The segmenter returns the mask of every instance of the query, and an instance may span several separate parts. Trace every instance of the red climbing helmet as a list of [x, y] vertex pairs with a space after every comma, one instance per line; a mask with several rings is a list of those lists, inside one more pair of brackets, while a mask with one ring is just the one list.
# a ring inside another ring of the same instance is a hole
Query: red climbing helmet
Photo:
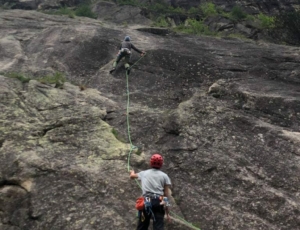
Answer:
[[158, 169], [162, 167], [163, 163], [163, 158], [160, 154], [156, 153], [152, 155], [150, 161], [150, 166], [153, 168], [158, 168]]

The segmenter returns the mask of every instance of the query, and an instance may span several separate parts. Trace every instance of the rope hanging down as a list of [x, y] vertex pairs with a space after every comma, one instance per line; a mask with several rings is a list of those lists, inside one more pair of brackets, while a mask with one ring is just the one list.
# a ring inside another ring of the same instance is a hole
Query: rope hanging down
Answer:
[[[141, 57], [127, 70], [126, 71], [126, 78], [127, 96], [127, 106], [126, 110], [127, 122], [127, 127], [128, 137], [130, 144], [130, 148], [128, 156], [128, 163], [127, 167], [128, 173], [130, 170], [130, 160], [132, 151], [137, 148], [137, 147], [132, 144], [132, 142], [130, 132], [129, 112], [130, 102], [130, 95], [129, 86], [129, 82], [128, 77], [129, 79], [128, 71], [140, 61], [146, 54], [145, 55]], [[177, 222], [181, 222], [180, 223], [185, 225], [192, 229], [197, 230], [201, 230], [201, 229], [196, 227], [192, 224], [188, 222], [173, 212], [171, 210], [171, 214], [175, 216], [177, 218], [171, 218], [173, 219]], [[142, 188], [141, 187], [140, 183], [136, 180], [135, 180], [140, 188]]]
[[130, 170], [130, 162], [131, 154], [133, 149], [138, 148], [132, 144], [132, 142], [130, 132], [129, 114], [130, 96], [129, 86], [129, 82], [128, 77], [129, 77], [128, 72], [134, 66], [147, 54], [145, 54], [139, 58], [131, 67], [126, 70], [126, 77], [127, 95], [127, 107], [126, 111], [127, 121], [127, 127], [128, 137], [130, 144], [130, 150], [128, 156], [128, 164], [127, 169], [129, 173]]

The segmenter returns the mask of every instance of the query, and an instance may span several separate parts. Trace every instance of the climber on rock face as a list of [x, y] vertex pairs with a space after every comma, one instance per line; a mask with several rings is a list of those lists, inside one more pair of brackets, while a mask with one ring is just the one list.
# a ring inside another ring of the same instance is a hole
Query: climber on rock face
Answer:
[[124, 41], [121, 43], [117, 57], [113, 64], [113, 68], [110, 71], [111, 74], [114, 70], [115, 71], [117, 65], [122, 58], [125, 57], [125, 68], [128, 74], [129, 74], [130, 68], [129, 61], [131, 57], [131, 49], [132, 49], [141, 54], [141, 56], [145, 55], [145, 52], [140, 50], [134, 46], [131, 42], [131, 40], [129, 36], [125, 36]]
[[168, 220], [170, 220], [168, 209], [169, 203], [167, 198], [171, 196], [171, 191], [169, 187], [171, 186], [171, 181], [168, 175], [160, 170], [163, 164], [163, 159], [161, 155], [156, 153], [151, 156], [150, 163], [151, 169], [150, 169], [136, 173], [132, 169], [130, 172], [130, 179], [137, 179], [141, 180], [142, 190], [144, 199], [148, 200], [151, 205], [151, 212], [147, 212], [146, 206], [143, 210], [139, 211], [139, 216], [137, 230], [148, 230], [148, 225], [149, 227], [151, 216], [153, 219], [153, 230], [164, 230], [164, 216], [166, 211]]

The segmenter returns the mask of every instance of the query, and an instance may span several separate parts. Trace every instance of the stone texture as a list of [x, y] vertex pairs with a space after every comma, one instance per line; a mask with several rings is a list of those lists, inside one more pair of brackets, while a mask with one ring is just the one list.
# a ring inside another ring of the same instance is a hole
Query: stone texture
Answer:
[[[21, 229], [49, 229], [54, 226], [58, 229], [93, 229], [100, 224], [107, 225], [114, 219], [116, 226], [122, 225], [124, 230], [130, 228], [131, 223], [126, 223], [126, 219], [122, 218], [110, 203], [112, 199], [118, 200], [128, 187], [127, 173], [120, 177], [116, 174], [126, 170], [126, 161], [128, 145], [117, 140], [112, 132], [112, 127], [103, 121], [107, 113], [117, 110], [118, 106], [112, 101], [102, 96], [97, 90], [89, 89], [82, 91], [76, 86], [66, 83], [63, 90], [33, 80], [24, 85], [16, 79], [11, 79], [1, 76], [0, 82], [1, 96], [1, 179], [0, 200], [1, 208], [4, 212], [1, 216], [1, 223], [6, 225], [17, 226]], [[133, 154], [133, 158], [139, 165], [143, 158]], [[130, 208], [125, 201], [125, 207]]]
[[97, 3], [96, 3], [94, 7], [93, 6], [93, 11], [97, 13], [99, 19], [106, 21], [115, 23], [119, 25], [120, 26], [127, 26], [130, 24], [151, 25], [152, 21], [144, 16], [143, 17], [142, 9], [130, 5], [120, 6], [112, 2], [109, 2], [101, 1]]
[[[152, 29], [135, 26], [123, 27], [97, 20], [48, 15], [32, 11], [0, 11], [0, 72], [12, 71], [25, 73], [35, 78], [60, 71], [65, 73], [68, 81], [87, 86], [85, 91], [74, 85], [66, 82], [62, 89], [33, 80], [23, 84], [18, 80], [0, 76], [0, 229], [8, 230], [31, 229], [133, 229], [136, 221], [134, 206], [135, 198], [141, 194], [137, 183], [128, 179], [128, 144], [126, 116], [127, 94], [124, 68], [121, 62], [113, 75], [108, 73], [116, 54], [119, 43], [128, 33], [138, 48], [148, 51], [143, 59], [133, 52], [131, 62], [140, 61], [132, 68], [129, 78], [130, 104], [130, 128], [132, 142], [142, 151], [141, 155], [132, 152], [130, 164], [136, 171], [148, 168], [148, 158], [155, 151], [161, 152], [165, 158], [163, 170], [169, 174], [173, 183], [172, 211], [202, 229], [236, 229], [297, 230], [300, 223], [300, 180], [300, 152], [299, 123], [300, 119], [299, 94], [299, 48], [245, 40], [169, 34], [151, 33]], [[167, 230], [183, 230], [190, 229], [173, 214], [174, 222], [167, 224]]]
[[[278, 12], [294, 10], [296, 8], [297, 10], [299, 6], [299, 2], [296, 0], [246, 0], [242, 1], [238, 0], [213, 0], [209, 2], [211, 2], [225, 10], [230, 11], [233, 7], [234, 6], [238, 5], [239, 6], [247, 12], [253, 14], [257, 14], [260, 12], [271, 14], [278, 13]], [[188, 8], [192, 7], [196, 7], [200, 4], [207, 2], [208, 1], [202, 0], [171, 0], [171, 4], [175, 6], [183, 7]]]
[[55, 9], [59, 8], [63, 6], [67, 6], [69, 7], [78, 5], [86, 2], [86, 0], [0, 0], [0, 4], [9, 7], [13, 9], [18, 9], [31, 10], [38, 9], [42, 10], [51, 9]]
[[[299, 4], [298, 0], [249, 0], [245, 1], [233, 0], [214, 0], [209, 1], [229, 12], [235, 5], [239, 6], [248, 13], [253, 14], [258, 14], [259, 12], [263, 12], [269, 14], [274, 14], [280, 12], [288, 11], [296, 9], [299, 9]], [[15, 9], [24, 9], [28, 10], [37, 9], [53, 9], [58, 8], [62, 6], [75, 6], [86, 2], [86, 0], [0, 0], [0, 4], [9, 6]], [[107, 6], [111, 6], [116, 15], [113, 16], [120, 20], [120, 13], [122, 16], [126, 12], [134, 17], [139, 10], [133, 7], [127, 7], [123, 8], [117, 7], [121, 12], [117, 12], [116, 7], [113, 7], [115, 1], [102, 1], [100, 0], [97, 8], [102, 12], [108, 17], [108, 12], [103, 9], [112, 10]], [[197, 7], [201, 4], [207, 2], [206, 0], [164, 0], [162, 1], [175, 7], [181, 7], [186, 8]], [[139, 2], [149, 4], [155, 3], [155, 1], [143, 0]], [[101, 5], [103, 8], [99, 9]]]

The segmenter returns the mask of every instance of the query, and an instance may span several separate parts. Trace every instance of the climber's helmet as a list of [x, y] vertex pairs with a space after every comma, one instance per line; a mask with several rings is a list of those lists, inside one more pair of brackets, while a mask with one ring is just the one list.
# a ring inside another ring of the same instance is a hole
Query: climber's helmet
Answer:
[[129, 36], [125, 36], [124, 41], [130, 41], [131, 40]]
[[156, 153], [152, 155], [150, 159], [150, 165], [153, 169], [154, 168], [160, 169], [162, 167], [163, 163], [163, 158], [160, 154]]

